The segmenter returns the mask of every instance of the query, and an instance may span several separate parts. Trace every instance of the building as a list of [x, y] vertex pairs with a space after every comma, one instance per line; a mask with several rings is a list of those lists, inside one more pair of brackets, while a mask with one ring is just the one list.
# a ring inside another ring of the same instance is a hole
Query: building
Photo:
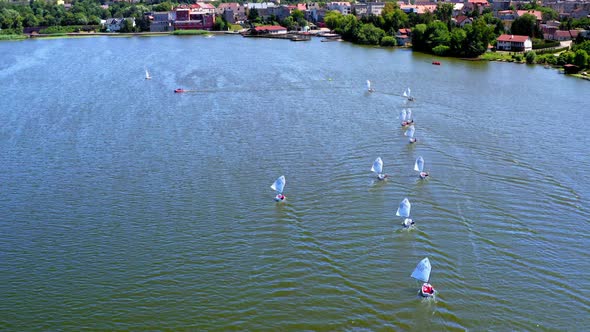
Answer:
[[497, 50], [507, 51], [524, 52], [532, 50], [532, 41], [529, 36], [512, 35], [502, 34], [497, 39], [497, 44], [496, 46]]
[[153, 19], [150, 23], [150, 32], [160, 32], [173, 31], [174, 29], [173, 25], [174, 21], [173, 12], [154, 12], [153, 15]]
[[108, 32], [117, 32], [121, 30], [123, 26], [125, 20], [126, 20], [130, 22], [132, 27], [135, 27], [135, 18], [112, 18], [107, 20], [105, 24], [106, 30]]
[[194, 4], [189, 6], [185, 5], [180, 6], [175, 9], [176, 17], [175, 16], [174, 29], [177, 30], [212, 30], [215, 20], [215, 14], [212, 14], [208, 11], [203, 11], [198, 4]]
[[340, 12], [341, 14], [346, 15], [351, 14], [352, 10], [352, 8], [350, 2], [331, 2], [327, 4], [326, 8], [330, 11], [331, 11], [335, 10]]
[[263, 34], [278, 35], [287, 34], [287, 28], [280, 26], [259, 26], [252, 29], [251, 28], [251, 33], [259, 35]]
[[215, 12], [216, 14], [225, 17], [226, 21], [233, 24], [234, 23], [244, 21], [247, 19], [246, 14], [246, 7], [238, 3], [220, 3]]

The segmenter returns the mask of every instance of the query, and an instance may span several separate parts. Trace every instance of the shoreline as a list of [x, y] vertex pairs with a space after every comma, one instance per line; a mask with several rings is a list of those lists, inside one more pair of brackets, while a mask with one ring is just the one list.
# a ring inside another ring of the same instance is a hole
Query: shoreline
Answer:
[[[92, 37], [148, 37], [171, 36], [195, 36], [218, 35], [236, 35], [245, 36], [236, 31], [206, 31], [205, 29], [203, 33], [181, 35], [175, 35], [174, 31], [158, 32], [133, 32], [129, 33], [85, 32], [75, 32], [59, 34], [32, 34], [14, 35], [14, 38], [0, 39], [0, 42], [5, 41], [20, 41], [30, 39], [37, 39], [77, 38]], [[484, 58], [487, 52], [475, 58], [452, 58], [467, 61], [479, 61], [498, 62], [522, 64], [527, 64], [526, 61], [513, 61], [503, 58]], [[581, 79], [590, 81], [590, 76], [577, 73], [567, 75]], [[325, 41], [345, 41], [341, 39], [333, 39], [315, 34], [310, 34], [308, 38], [317, 37], [328, 39]], [[411, 49], [411, 47], [403, 47], [399, 46], [389, 47], [384, 47], [378, 46], [378, 48]], [[293, 34], [289, 34], [290, 37], [277, 38], [277, 36], [272, 36], [269, 38], [278, 39], [284, 39], [291, 40]], [[550, 69], [562, 70], [562, 67], [550, 65]], [[268, 36], [247, 36], [250, 37], [270, 37]], [[534, 65], [542, 65], [547, 66], [546, 64], [535, 63]]]

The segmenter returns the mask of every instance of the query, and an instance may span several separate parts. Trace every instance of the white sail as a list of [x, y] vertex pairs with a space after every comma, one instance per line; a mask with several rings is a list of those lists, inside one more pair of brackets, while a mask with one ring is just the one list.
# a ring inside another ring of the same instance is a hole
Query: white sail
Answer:
[[403, 94], [404, 97], [409, 97], [409, 94], [408, 96], [407, 91], [404, 91]]
[[414, 167], [414, 170], [419, 172], [423, 172], [424, 166], [424, 160], [422, 156], [419, 156], [416, 160]]
[[365, 81], [367, 82], [367, 90], [369, 90], [370, 92], [371, 88], [371, 84], [370, 80]]
[[412, 112], [411, 110], [407, 110], [406, 116], [406, 120], [409, 121], [413, 120], [412, 119]]
[[409, 127], [404, 134], [407, 137], [412, 138], [414, 137], [415, 129], [414, 125], [413, 125]]
[[411, 205], [408, 199], [406, 197], [400, 204], [397, 210], [396, 215], [397, 216], [408, 218], [410, 215]]
[[151, 79], [151, 77], [147, 69], [145, 69], [145, 73], [146, 77], [144, 78], [148, 79]]
[[408, 87], [406, 91], [407, 93], [406, 92], [406, 97], [410, 98], [411, 96], [411, 91], [409, 87]]
[[428, 258], [424, 258], [424, 259], [420, 261], [414, 270], [411, 275], [411, 277], [424, 282], [429, 282], [431, 271], [431, 265]]
[[382, 173], [383, 167], [383, 163], [381, 158], [379, 157], [374, 161], [371, 171], [377, 173], [378, 175]]
[[284, 176], [285, 175], [281, 176], [271, 185], [271, 189], [275, 190], [278, 194], [281, 194], [283, 191], [286, 184], [286, 181]]
[[402, 121], [402, 122], [406, 121], [407, 117], [407, 113], [405, 109], [401, 111], [400, 114], [400, 121]]

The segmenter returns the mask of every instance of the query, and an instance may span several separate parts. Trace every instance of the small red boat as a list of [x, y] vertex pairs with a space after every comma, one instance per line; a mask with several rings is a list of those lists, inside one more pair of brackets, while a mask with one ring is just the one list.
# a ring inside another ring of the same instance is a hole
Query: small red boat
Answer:
[[179, 89], [175, 89], [174, 92], [175, 93], [184, 93], [185, 91], [184, 89], [180, 88]]
[[435, 65], [441, 65], [441, 62], [437, 61], [433, 61], [432, 64]]

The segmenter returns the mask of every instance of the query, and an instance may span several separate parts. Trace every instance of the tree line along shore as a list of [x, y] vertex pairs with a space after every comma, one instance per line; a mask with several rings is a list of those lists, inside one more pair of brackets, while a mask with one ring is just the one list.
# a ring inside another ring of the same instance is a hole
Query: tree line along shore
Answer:
[[[346, 15], [336, 11], [327, 11], [321, 23], [340, 35], [343, 40], [359, 44], [386, 47], [399, 46], [400, 30], [411, 35], [411, 42], [407, 44], [414, 50], [441, 56], [543, 64], [549, 66], [573, 66], [578, 71], [583, 72], [590, 67], [590, 42], [580, 34], [573, 42], [572, 47], [559, 47], [559, 42], [544, 40], [536, 18], [528, 14], [517, 17], [508, 30], [499, 18], [495, 17], [489, 8], [475, 9], [465, 14], [470, 20], [470, 24], [458, 25], [453, 15], [453, 3], [437, 3], [434, 11], [418, 14], [414, 12], [408, 13], [402, 10], [397, 2], [385, 2], [380, 15], [364, 15], [359, 18], [354, 12]], [[150, 33], [150, 13], [170, 11], [180, 4], [167, 1], [156, 4], [117, 2], [104, 5], [98, 0], [74, 0], [69, 7], [38, 0], [33, 0], [27, 4], [14, 4], [0, 1], [0, 40], [20, 40], [28, 37], [24, 32], [26, 28], [44, 26], [37, 31], [40, 35], [63, 36], [106, 32], [100, 24], [102, 20], [114, 17], [127, 17], [135, 19], [133, 26], [124, 22], [120, 33], [140, 33], [144, 35], [157, 35], [161, 33]], [[296, 29], [310, 25], [301, 9], [292, 9], [288, 17], [282, 20], [273, 15], [262, 17], [255, 9], [248, 12], [247, 19], [239, 24], [227, 22], [222, 15], [217, 15], [212, 30], [221, 31], [245, 29], [263, 25], [282, 25], [289, 29]], [[528, 36], [532, 38], [533, 50], [526, 52], [495, 52], [496, 39], [503, 33]], [[554, 10], [540, 6], [534, 1], [523, 5], [522, 9], [540, 11], [546, 19], [554, 19], [558, 16]], [[561, 28], [584, 28], [590, 30], [590, 17], [576, 20], [570, 19], [561, 23]], [[208, 33], [200, 30], [178, 30], [167, 34], [195, 35]]]

